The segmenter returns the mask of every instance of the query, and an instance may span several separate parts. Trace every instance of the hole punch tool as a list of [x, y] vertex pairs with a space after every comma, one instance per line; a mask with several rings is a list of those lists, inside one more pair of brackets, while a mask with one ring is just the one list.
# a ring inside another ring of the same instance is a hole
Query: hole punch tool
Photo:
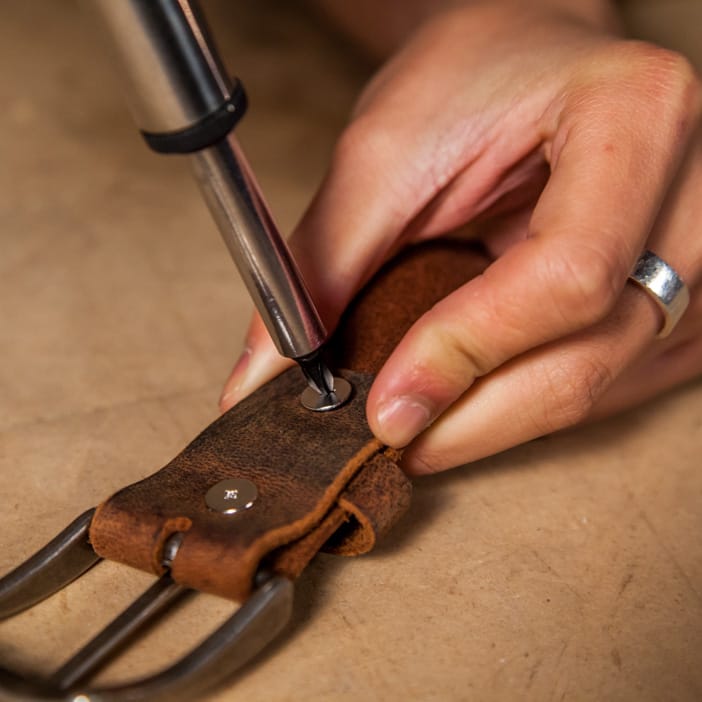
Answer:
[[275, 223], [251, 169], [233, 131], [247, 110], [247, 97], [240, 81], [228, 78], [195, 0], [91, 0], [87, 5], [97, 11], [98, 20], [107, 32], [108, 44], [118, 61], [133, 116], [148, 146], [160, 154], [189, 154], [201, 190], [244, 282], [280, 354], [296, 361], [309, 384], [300, 401], [312, 411], [331, 411], [348, 400], [352, 390], [347, 381], [334, 375], [325, 363], [323, 346], [328, 334], [296, 264]]

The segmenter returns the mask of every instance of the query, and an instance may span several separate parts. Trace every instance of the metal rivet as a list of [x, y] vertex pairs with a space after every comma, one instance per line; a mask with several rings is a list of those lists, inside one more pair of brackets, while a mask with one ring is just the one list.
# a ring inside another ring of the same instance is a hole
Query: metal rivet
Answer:
[[205, 495], [206, 504], [211, 510], [226, 514], [234, 514], [251, 508], [258, 496], [256, 485], [247, 479], [225, 479], [212, 486]]
[[302, 394], [300, 399], [303, 406], [307, 409], [312, 411], [321, 412], [331, 411], [340, 407], [350, 399], [353, 389], [350, 383], [344, 379], [339, 377], [333, 377], [333, 391], [330, 393], [320, 393], [313, 388], [308, 386]]

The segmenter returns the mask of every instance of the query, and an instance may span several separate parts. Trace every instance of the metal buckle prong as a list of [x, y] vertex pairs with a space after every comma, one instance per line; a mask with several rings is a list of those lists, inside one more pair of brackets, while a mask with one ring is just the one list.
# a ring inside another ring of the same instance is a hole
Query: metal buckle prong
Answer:
[[154, 619], [171, 604], [190, 591], [174, 582], [169, 574], [164, 574], [139, 597], [80, 650], [76, 653], [51, 676], [48, 682], [49, 687], [63, 691], [73, 688], [87, 680], [112, 658], [141, 628]]

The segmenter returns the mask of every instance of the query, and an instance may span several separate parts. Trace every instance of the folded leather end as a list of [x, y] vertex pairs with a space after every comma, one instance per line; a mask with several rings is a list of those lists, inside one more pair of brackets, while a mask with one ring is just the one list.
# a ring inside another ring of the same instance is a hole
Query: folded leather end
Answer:
[[386, 452], [378, 454], [365, 465], [363, 470], [351, 482], [348, 487], [339, 497], [338, 504], [352, 518], [339, 529], [323, 547], [324, 552], [347, 556], [355, 556], [371, 551], [377, 543], [396, 523], [407, 510], [411, 504], [412, 483], [398, 466], [400, 453], [389, 448]]

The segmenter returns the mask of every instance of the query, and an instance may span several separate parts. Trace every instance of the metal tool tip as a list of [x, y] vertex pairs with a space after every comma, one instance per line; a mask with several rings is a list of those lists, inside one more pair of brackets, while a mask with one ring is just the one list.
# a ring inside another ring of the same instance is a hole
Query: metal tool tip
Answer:
[[309, 357], [297, 360], [309, 385], [302, 394], [301, 403], [307, 409], [318, 412], [324, 412], [334, 410], [346, 403], [351, 396], [353, 388], [349, 382], [343, 378], [334, 376], [318, 354]]
[[331, 391], [320, 393], [310, 386], [305, 389], [301, 396], [301, 402], [304, 407], [309, 410], [319, 412], [324, 412], [333, 410], [338, 408], [345, 404], [350, 398], [352, 393], [352, 386], [345, 378], [333, 377], [333, 383]]

